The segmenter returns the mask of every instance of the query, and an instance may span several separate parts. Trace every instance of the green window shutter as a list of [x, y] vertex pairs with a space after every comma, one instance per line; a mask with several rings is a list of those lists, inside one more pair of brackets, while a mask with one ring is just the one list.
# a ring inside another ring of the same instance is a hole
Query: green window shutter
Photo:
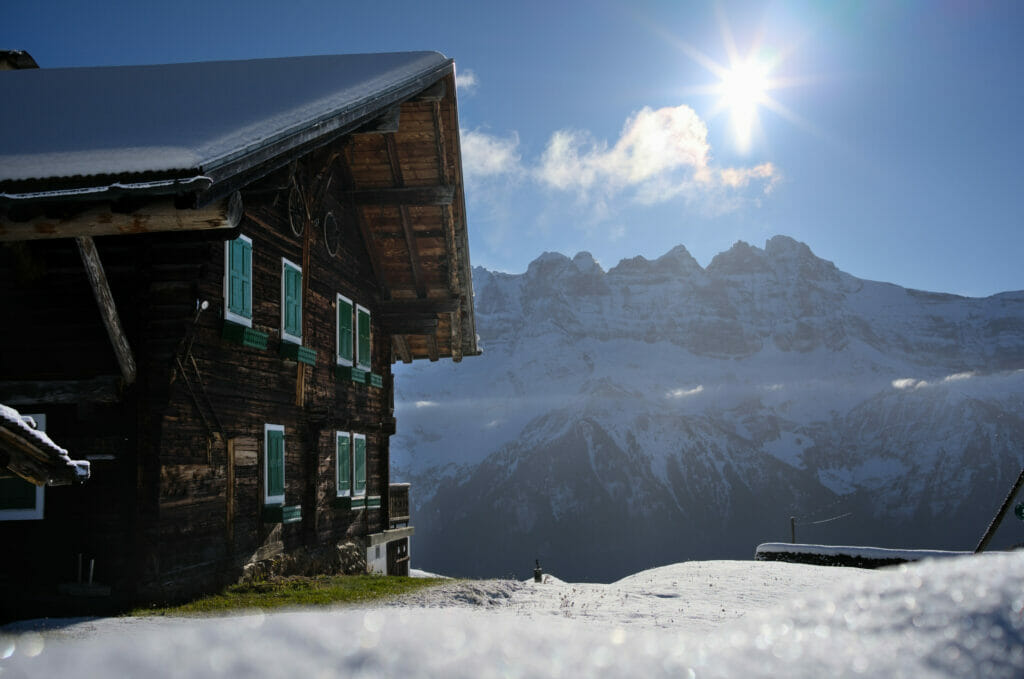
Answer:
[[337, 309], [338, 313], [337, 331], [338, 335], [337, 342], [338, 354], [338, 358], [351, 363], [353, 357], [352, 304], [338, 297]]
[[292, 336], [301, 338], [302, 320], [301, 298], [302, 274], [300, 270], [285, 263], [283, 275], [284, 279], [284, 331]]
[[370, 312], [363, 309], [357, 309], [357, 316], [358, 348], [357, 346], [358, 367], [369, 370], [371, 366]]
[[338, 495], [348, 494], [351, 490], [351, 452], [350, 439], [348, 435], [340, 434], [337, 435], [336, 466], [336, 486]]
[[284, 432], [275, 430], [267, 430], [267, 497], [284, 496]]
[[354, 468], [353, 495], [363, 495], [366, 491], [366, 439], [363, 437], [358, 437], [354, 439]]
[[36, 486], [20, 478], [1, 478], [0, 483], [0, 510], [32, 510], [36, 508]]
[[251, 319], [252, 315], [252, 247], [251, 243], [240, 237], [229, 243], [229, 294], [228, 307], [230, 311], [240, 316]]

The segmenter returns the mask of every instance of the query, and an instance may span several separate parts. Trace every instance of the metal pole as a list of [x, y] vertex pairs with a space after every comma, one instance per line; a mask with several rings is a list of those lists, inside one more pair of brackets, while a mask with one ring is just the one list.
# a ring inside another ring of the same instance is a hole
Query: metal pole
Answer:
[[795, 517], [790, 516], [791, 538], [791, 544], [795, 544]]
[[1024, 468], [1020, 474], [993, 520], [989, 526], [975, 550], [975, 554], [983, 552], [991, 540], [1003, 519], [1013, 501], [1013, 499], [1024, 483]]

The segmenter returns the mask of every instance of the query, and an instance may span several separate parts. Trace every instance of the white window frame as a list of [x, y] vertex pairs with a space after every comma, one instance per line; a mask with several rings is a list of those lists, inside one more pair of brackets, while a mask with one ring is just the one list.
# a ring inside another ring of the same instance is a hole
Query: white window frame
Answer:
[[[224, 300], [224, 319], [252, 328], [252, 319], [239, 315], [229, 310], [230, 294], [230, 255], [231, 241], [225, 241], [224, 274], [223, 286], [224, 288], [223, 296]], [[249, 290], [250, 300], [253, 300], [252, 294], [254, 262], [250, 259], [249, 286]], [[240, 234], [238, 238], [242, 239], [250, 244], [250, 250], [252, 250], [252, 239], [244, 235]]]
[[[353, 433], [351, 436], [351, 449], [352, 497], [357, 498], [366, 498], [368, 493], [368, 466], [369, 450], [366, 441], [366, 434]], [[365, 475], [363, 492], [358, 495], [355, 490], [356, 478], [356, 466], [355, 462], [356, 450], [355, 440], [362, 439], [364, 442], [364, 459], [363, 470]]]
[[355, 310], [355, 315], [353, 327], [354, 334], [353, 357], [353, 365], [363, 370], [363, 366], [359, 352], [359, 312], [362, 311], [366, 313], [370, 320], [371, 325], [369, 334], [370, 344], [369, 355], [366, 365], [365, 370], [372, 370], [372, 348], [373, 344], [372, 331], [372, 315], [369, 309], [356, 303]]
[[284, 461], [286, 457], [286, 444], [285, 429], [283, 425], [269, 424], [264, 424], [263, 469], [263, 499], [265, 505], [284, 504], [284, 494], [272, 496], [268, 495], [269, 487], [269, 431], [280, 431], [284, 440], [282, 443], [282, 489], [286, 484], [286, 480], [284, 476]]
[[[33, 509], [6, 509], [0, 510], [0, 521], [35, 520], [43, 520], [44, 514], [45, 486], [35, 486], [35, 505]], [[23, 419], [29, 417], [34, 419], [36, 423], [36, 430], [46, 432], [46, 415], [42, 413], [22, 414]]]
[[[286, 332], [285, 328], [286, 312], [286, 267], [291, 267], [297, 270], [301, 276], [303, 274], [302, 267], [282, 256], [281, 275], [281, 288], [280, 303], [281, 309], [280, 316], [281, 320], [280, 327], [282, 339], [292, 342], [296, 344], [302, 345], [302, 335], [297, 336]], [[303, 308], [304, 302], [301, 293], [301, 286], [299, 302], [300, 308], [300, 313], [305, 313]], [[300, 322], [300, 333], [301, 331], [301, 320]]]
[[[349, 497], [352, 491], [353, 479], [354, 447], [352, 443], [352, 435], [350, 432], [336, 431], [335, 442], [335, 452], [336, 462], [335, 475], [336, 497]], [[345, 437], [348, 442], [348, 450], [347, 454], [349, 470], [349, 490], [341, 490], [337, 483], [338, 472], [338, 467], [340, 464], [340, 455], [338, 452], [338, 442], [341, 437]]]
[[[357, 315], [353, 313], [350, 331], [351, 335], [350, 339], [352, 343], [352, 358], [347, 359], [340, 357], [340, 327], [336, 317], [336, 349], [335, 354], [337, 365], [351, 367], [355, 365], [355, 360], [358, 349], [357, 320]], [[352, 313], [358, 307], [352, 300], [339, 293], [336, 296], [336, 305], [341, 302], [346, 302], [351, 308]]]

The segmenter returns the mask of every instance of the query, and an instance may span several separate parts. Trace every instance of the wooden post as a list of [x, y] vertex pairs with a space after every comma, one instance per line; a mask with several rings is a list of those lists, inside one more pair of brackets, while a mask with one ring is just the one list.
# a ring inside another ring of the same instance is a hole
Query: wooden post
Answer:
[[234, 526], [235, 504], [235, 438], [229, 438], [227, 442], [227, 451], [226, 488], [225, 496], [226, 500], [226, 531], [227, 553], [232, 554], [234, 550]]
[[790, 516], [791, 538], [791, 544], [795, 544], [795, 517]]
[[102, 264], [92, 238], [88, 236], [78, 236], [75, 240], [101, 314], [116, 355], [125, 385], [131, 385], [136, 379], [136, 366], [130, 346], [124, 333]]
[[1017, 493], [1024, 484], [1024, 470], [1023, 468], [1017, 479], [996, 515], [983, 536], [975, 550], [975, 553], [980, 553], [985, 550], [1005, 516]]

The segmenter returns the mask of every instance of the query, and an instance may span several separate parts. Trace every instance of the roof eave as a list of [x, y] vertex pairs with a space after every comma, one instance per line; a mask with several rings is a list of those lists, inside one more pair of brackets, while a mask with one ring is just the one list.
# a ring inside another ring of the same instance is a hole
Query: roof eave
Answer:
[[454, 71], [454, 60], [448, 59], [441, 64], [394, 85], [352, 106], [315, 120], [306, 122], [300, 127], [284, 132], [257, 145], [205, 164], [200, 173], [212, 180], [209, 188], [197, 196], [196, 205], [200, 206], [223, 197], [318, 148], [327, 144], [351, 132], [380, 115], [382, 111], [419, 93]]

